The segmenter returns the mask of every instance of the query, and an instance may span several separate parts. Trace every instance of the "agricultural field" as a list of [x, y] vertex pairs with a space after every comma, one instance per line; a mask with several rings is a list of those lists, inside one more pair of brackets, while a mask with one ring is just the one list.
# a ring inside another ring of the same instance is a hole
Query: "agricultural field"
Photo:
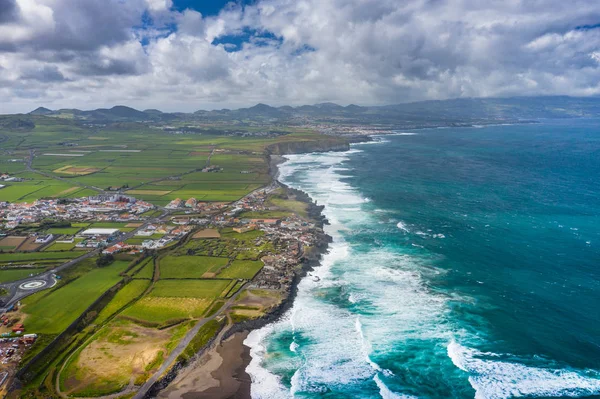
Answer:
[[248, 280], [252, 279], [260, 270], [264, 266], [263, 262], [259, 261], [239, 260], [234, 260], [229, 266], [221, 271], [218, 275], [219, 279], [220, 278], [244, 279]]
[[130, 320], [149, 326], [155, 327], [169, 325], [193, 318], [197, 318], [203, 315], [215, 299], [219, 297], [231, 280], [159, 280], [154, 286], [151, 292], [123, 311], [120, 315]]
[[217, 271], [227, 265], [229, 260], [226, 258], [203, 256], [174, 256], [170, 255], [160, 259], [160, 275], [161, 279], [167, 279], [174, 278], [178, 279], [195, 278], [209, 278], [214, 277]]
[[44, 252], [49, 251], [47, 252], [58, 251], [69, 251], [74, 249], [76, 245], [76, 244], [75, 240], [73, 243], [59, 243], [57, 242], [53, 243], [44, 249]]
[[12, 251], [16, 249], [22, 244], [26, 241], [27, 237], [23, 236], [8, 236], [1, 239], [0, 240], [0, 250], [5, 251]]
[[150, 285], [150, 280], [132, 280], [122, 287], [105, 308], [100, 312], [94, 323], [96, 324], [100, 324], [134, 300], [140, 297], [147, 289]]
[[213, 299], [218, 298], [229, 283], [229, 280], [161, 280], [156, 283], [154, 288], [149, 295], [153, 297], [169, 297], [178, 298], [195, 297]]
[[[21, 182], [11, 182], [0, 192], [0, 199], [7, 201], [33, 201], [40, 198], [66, 198], [87, 196], [109, 188], [122, 188], [130, 194], [158, 205], [165, 205], [174, 198], [187, 199], [193, 197], [201, 201], [231, 202], [238, 199], [255, 189], [265, 185], [270, 181], [269, 168], [264, 152], [266, 147], [272, 144], [287, 142], [307, 142], [323, 139], [320, 135], [305, 131], [289, 129], [289, 134], [271, 138], [251, 137], [234, 137], [221, 134], [219, 126], [201, 135], [192, 134], [175, 137], [161, 130], [138, 124], [88, 128], [68, 118], [50, 118], [39, 116], [32, 118], [36, 127], [30, 131], [1, 131], [8, 139], [3, 144], [3, 149], [13, 152], [9, 155], [0, 155], [0, 170], [25, 179]], [[36, 152], [32, 164], [33, 171], [27, 170], [25, 163], [30, 149]], [[221, 169], [217, 172], [204, 173], [200, 171], [207, 166], [216, 166]], [[236, 130], [255, 131], [255, 128], [239, 126]]]
[[138, 266], [134, 271], [133, 277], [136, 279], [145, 279], [152, 280], [154, 273], [154, 258], [148, 258], [141, 263], [141, 266]]
[[57, 235], [74, 235], [83, 229], [80, 227], [60, 227], [58, 228], [51, 228], [46, 231], [47, 233]]
[[[28, 331], [49, 334], [58, 334], [65, 329], [103, 293], [122, 279], [120, 275], [127, 267], [128, 262], [116, 261], [112, 264], [103, 268], [93, 267], [82, 275], [67, 284], [60, 285], [56, 288], [48, 291], [41, 291], [26, 298], [22, 301], [24, 305], [22, 310], [26, 315], [25, 321]], [[89, 263], [78, 267], [90, 268]]]

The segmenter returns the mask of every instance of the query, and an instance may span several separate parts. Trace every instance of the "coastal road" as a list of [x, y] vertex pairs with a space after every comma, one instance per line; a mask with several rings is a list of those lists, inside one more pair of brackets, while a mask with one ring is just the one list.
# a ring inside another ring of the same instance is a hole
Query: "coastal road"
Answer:
[[203, 325], [223, 314], [223, 311], [229, 308], [245, 288], [245, 285], [240, 288], [237, 293], [230, 298], [220, 309], [220, 310], [210, 317], [203, 319], [196, 324], [186, 335], [163, 363], [157, 372], [152, 375], [141, 387], [132, 399], [143, 399], [150, 389], [169, 368], [174, 363], [177, 358], [187, 347]]

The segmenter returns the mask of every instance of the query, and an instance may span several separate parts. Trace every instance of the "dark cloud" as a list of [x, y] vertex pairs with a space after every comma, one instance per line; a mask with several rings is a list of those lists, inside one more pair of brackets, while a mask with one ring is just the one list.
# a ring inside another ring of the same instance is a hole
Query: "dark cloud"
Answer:
[[98, 76], [121, 75], [136, 75], [140, 73], [139, 69], [136, 63], [128, 60], [118, 59], [101, 60], [94, 58], [82, 62], [74, 68], [74, 71], [80, 75], [85, 76]]
[[65, 77], [59, 70], [56, 66], [46, 65], [37, 69], [32, 69], [25, 72], [20, 76], [21, 79], [32, 80], [42, 82], [59, 82], [66, 81]]
[[14, 22], [18, 19], [19, 15], [19, 8], [15, 0], [0, 0], [0, 24], [10, 22]]

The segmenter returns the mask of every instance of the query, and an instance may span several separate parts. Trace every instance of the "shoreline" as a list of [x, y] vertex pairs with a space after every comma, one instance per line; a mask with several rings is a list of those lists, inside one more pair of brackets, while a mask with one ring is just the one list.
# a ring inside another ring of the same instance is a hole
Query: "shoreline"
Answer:
[[[251, 379], [246, 370], [251, 361], [250, 348], [243, 343], [248, 333], [280, 320], [293, 305], [298, 292], [298, 285], [307, 274], [320, 264], [322, 257], [328, 252], [332, 237], [323, 232], [318, 237], [318, 243], [310, 254], [302, 254], [300, 267], [294, 274], [288, 294], [275, 309], [262, 317], [237, 323], [218, 334], [219, 340], [215, 337], [187, 363], [176, 363], [166, 375], [155, 383], [144, 398], [154, 398], [173, 399], [177, 397], [188, 399], [199, 397], [211, 399], [251, 399]], [[298, 200], [307, 204], [308, 218], [321, 228], [328, 222], [322, 212], [324, 206], [317, 205], [307, 193], [290, 187], [279, 181], [279, 165], [286, 161], [284, 155], [267, 153], [272, 184], [277, 184], [292, 192]], [[194, 384], [201, 376], [212, 381], [212, 385]], [[344, 151], [350, 149], [345, 147], [319, 151], [306, 151], [306, 153], [317, 152]], [[363, 140], [357, 140], [352, 142], [367, 142], [373, 140], [367, 136], [362, 136]], [[201, 389], [201, 391], [180, 392], [183, 389]], [[239, 385], [233, 393], [232, 386]], [[214, 360], [216, 358], [222, 358], [220, 363]], [[212, 366], [205, 366], [212, 361]], [[220, 355], [227, 352], [227, 356]]]

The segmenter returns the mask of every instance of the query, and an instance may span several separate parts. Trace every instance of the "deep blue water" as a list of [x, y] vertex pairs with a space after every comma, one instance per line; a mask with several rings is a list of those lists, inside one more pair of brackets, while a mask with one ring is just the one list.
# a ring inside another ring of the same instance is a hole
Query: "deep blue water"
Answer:
[[254, 359], [249, 371], [255, 380], [253, 397], [359, 398], [491, 398], [593, 396], [600, 393], [600, 120], [565, 120], [522, 125], [421, 130], [400, 135], [380, 137], [378, 143], [356, 145], [350, 152], [292, 156], [282, 168], [282, 181], [304, 190], [323, 206], [332, 224], [326, 229], [334, 238], [331, 252], [315, 272], [321, 281], [305, 280], [288, 318], [251, 335]]

